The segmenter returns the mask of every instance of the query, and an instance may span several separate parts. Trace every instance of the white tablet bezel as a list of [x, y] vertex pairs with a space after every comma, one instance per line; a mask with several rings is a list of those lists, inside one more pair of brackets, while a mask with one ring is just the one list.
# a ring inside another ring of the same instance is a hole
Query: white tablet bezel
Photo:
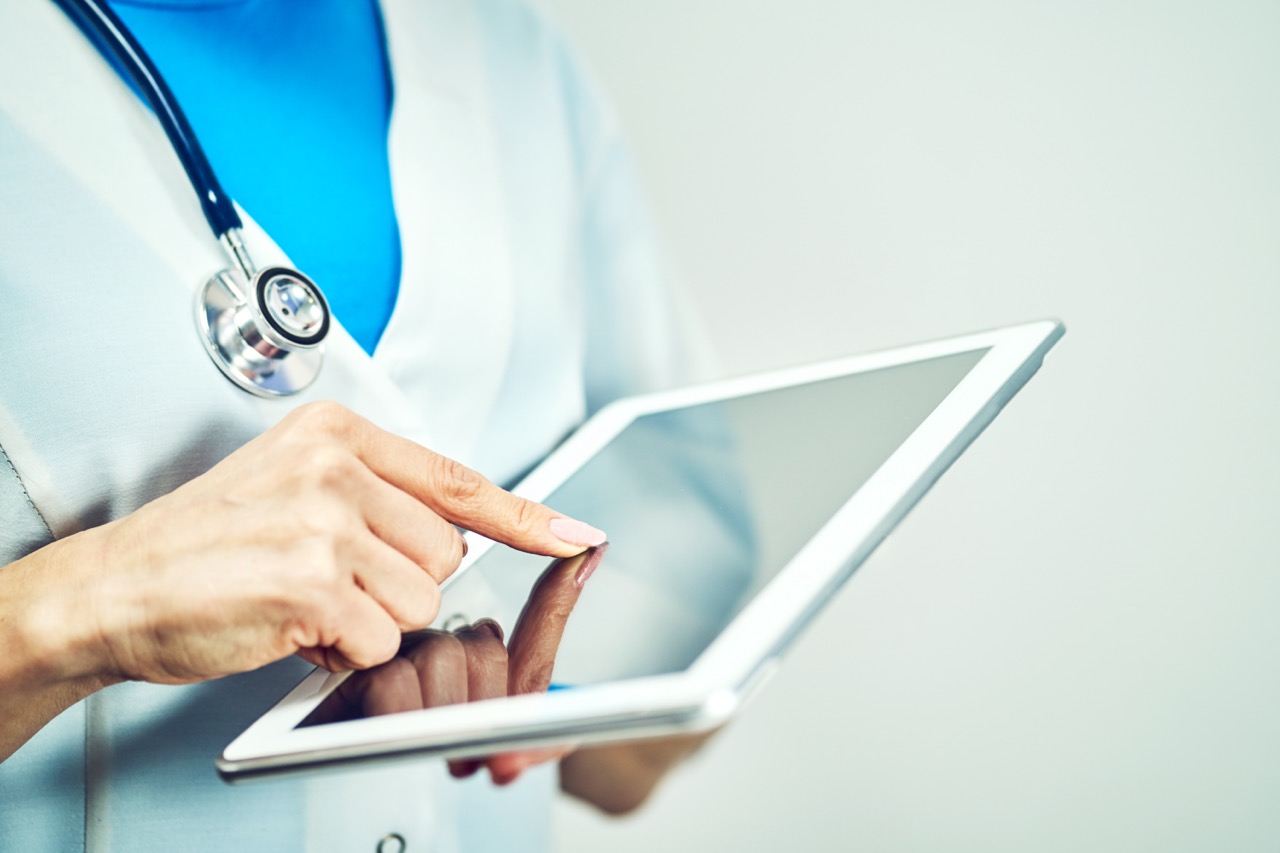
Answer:
[[[601, 410], [542, 462], [514, 491], [535, 500], [544, 499], [633, 420], [642, 415], [981, 349], [988, 351], [927, 418], [734, 619], [686, 671], [534, 695], [300, 728], [295, 728], [347, 675], [315, 670], [228, 746], [216, 763], [221, 776], [230, 781], [405, 754], [464, 756], [556, 743], [616, 740], [709, 728], [726, 720], [775, 668], [778, 654], [1037, 369], [1043, 356], [1064, 332], [1061, 322], [1048, 320], [621, 400]], [[456, 579], [495, 544], [477, 537]]]

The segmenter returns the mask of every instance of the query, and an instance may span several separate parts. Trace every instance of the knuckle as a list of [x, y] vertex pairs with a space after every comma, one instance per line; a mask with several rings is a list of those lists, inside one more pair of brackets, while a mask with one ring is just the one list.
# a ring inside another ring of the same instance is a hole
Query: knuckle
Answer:
[[450, 526], [445, 537], [432, 536], [428, 542], [424, 542], [419, 562], [420, 568], [435, 582], [441, 582], [456, 572], [467, 551], [467, 545], [461, 534], [454, 528]]
[[311, 535], [299, 539], [291, 560], [292, 567], [297, 575], [300, 587], [319, 603], [326, 603], [333, 590], [346, 580], [346, 572], [329, 538], [323, 535]]
[[467, 546], [461, 534], [455, 528], [450, 528], [450, 532], [442, 548], [438, 550], [435, 556], [435, 574], [440, 580], [451, 575], [456, 571], [467, 551]]
[[329, 435], [342, 435], [348, 431], [356, 418], [355, 414], [341, 404], [331, 400], [320, 400], [305, 404], [294, 411], [291, 417], [292, 421], [307, 430]]
[[532, 531], [539, 518], [538, 505], [526, 500], [516, 500], [512, 521], [515, 528], [521, 531]]
[[354, 481], [363, 471], [363, 465], [351, 452], [341, 445], [332, 443], [319, 443], [306, 448], [299, 467], [303, 476], [311, 485], [323, 488], [333, 487], [341, 491], [348, 490]]
[[333, 594], [323, 585], [300, 583], [288, 592], [291, 614], [289, 622], [292, 635], [297, 637], [297, 645], [302, 648], [325, 645], [336, 633], [335, 616], [336, 608]]
[[363, 529], [363, 525], [347, 504], [339, 499], [317, 495], [298, 502], [295, 508], [295, 529], [302, 531], [315, 549], [324, 548], [333, 556], [338, 542], [354, 537]]
[[448, 457], [438, 456], [436, 460], [437, 474], [437, 481], [440, 485], [445, 499], [456, 504], [472, 504], [479, 500], [488, 484], [484, 477], [475, 471]]
[[423, 582], [420, 589], [406, 601], [402, 603], [402, 619], [406, 623], [403, 627], [414, 630], [426, 627], [434, 620], [439, 611], [441, 596], [439, 586], [427, 576], [423, 575]]

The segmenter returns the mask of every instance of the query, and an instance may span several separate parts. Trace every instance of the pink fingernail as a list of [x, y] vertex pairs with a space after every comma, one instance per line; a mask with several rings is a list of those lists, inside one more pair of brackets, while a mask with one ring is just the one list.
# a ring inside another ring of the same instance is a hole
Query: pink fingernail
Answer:
[[588, 547], [597, 546], [605, 542], [607, 538], [606, 534], [600, 530], [577, 520], [563, 517], [559, 517], [551, 520], [550, 525], [551, 532], [559, 539], [569, 544]]

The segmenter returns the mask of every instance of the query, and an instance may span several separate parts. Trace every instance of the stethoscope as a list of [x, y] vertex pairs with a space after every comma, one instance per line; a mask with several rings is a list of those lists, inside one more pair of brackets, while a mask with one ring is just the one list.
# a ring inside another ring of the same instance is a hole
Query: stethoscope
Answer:
[[310, 385], [319, 373], [323, 358], [323, 342], [331, 326], [330, 308], [318, 286], [298, 270], [277, 266], [257, 270], [241, 238], [242, 223], [230, 198], [225, 194], [175, 97], [141, 46], [114, 12], [98, 0], [54, 0], [87, 35], [115, 57], [150, 104], [186, 172], [214, 236], [232, 260], [232, 266], [217, 273], [200, 288], [195, 305], [196, 322], [204, 348], [221, 371], [238, 387], [262, 397], [293, 395]]

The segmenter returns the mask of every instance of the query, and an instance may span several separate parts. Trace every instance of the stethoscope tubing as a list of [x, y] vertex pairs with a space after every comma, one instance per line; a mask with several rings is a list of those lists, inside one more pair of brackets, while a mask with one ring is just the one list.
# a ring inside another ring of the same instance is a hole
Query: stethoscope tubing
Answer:
[[241, 228], [242, 222], [229, 196], [225, 193], [176, 98], [145, 51], [112, 10], [99, 0], [53, 0], [95, 44], [109, 53], [134, 83], [159, 120], [197, 195], [204, 215], [216, 238]]
[[185, 170], [209, 226], [234, 265], [211, 276], [196, 293], [195, 322], [202, 345], [214, 363], [235, 385], [260, 397], [280, 397], [298, 393], [313, 383], [322, 365], [325, 338], [330, 328], [331, 313], [319, 287], [301, 272], [281, 265], [257, 270], [240, 235], [242, 222], [230, 197], [225, 193], [177, 100], [154, 64], [120, 18], [101, 0], [53, 0], [103, 54], [114, 61], [150, 105]]

